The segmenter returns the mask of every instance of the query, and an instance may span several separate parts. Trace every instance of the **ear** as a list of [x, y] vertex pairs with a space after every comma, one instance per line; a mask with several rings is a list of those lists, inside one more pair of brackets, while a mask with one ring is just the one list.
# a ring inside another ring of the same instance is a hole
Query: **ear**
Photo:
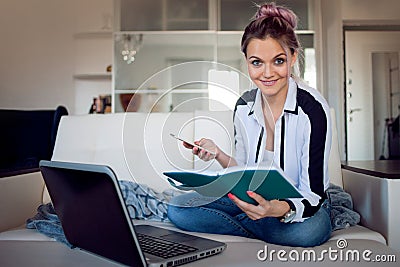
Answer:
[[294, 66], [297, 59], [298, 52], [296, 51], [292, 54], [291, 59], [291, 64], [290, 64], [292, 68]]

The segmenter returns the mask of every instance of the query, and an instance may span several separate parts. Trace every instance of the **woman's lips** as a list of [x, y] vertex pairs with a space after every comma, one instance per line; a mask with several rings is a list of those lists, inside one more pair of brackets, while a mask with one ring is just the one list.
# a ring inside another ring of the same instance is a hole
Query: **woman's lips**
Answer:
[[265, 86], [272, 86], [276, 84], [277, 82], [277, 80], [274, 80], [270, 81], [261, 81], [261, 83]]

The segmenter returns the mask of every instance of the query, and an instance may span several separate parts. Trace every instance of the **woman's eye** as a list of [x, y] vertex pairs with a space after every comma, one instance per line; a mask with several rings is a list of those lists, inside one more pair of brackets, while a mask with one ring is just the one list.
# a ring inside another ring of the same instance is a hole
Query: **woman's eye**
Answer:
[[255, 60], [251, 61], [251, 64], [254, 66], [260, 66], [261, 64], [262, 63], [258, 60]]
[[277, 65], [281, 65], [285, 63], [286, 61], [286, 60], [282, 58], [278, 58], [276, 59], [275, 60], [275, 64]]

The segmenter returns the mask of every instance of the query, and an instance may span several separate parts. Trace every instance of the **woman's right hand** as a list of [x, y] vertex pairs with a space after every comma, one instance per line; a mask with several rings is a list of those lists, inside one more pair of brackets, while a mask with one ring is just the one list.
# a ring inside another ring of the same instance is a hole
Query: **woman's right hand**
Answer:
[[189, 149], [192, 149], [192, 153], [196, 155], [201, 159], [204, 161], [208, 161], [213, 159], [216, 158], [219, 151], [219, 149], [215, 143], [211, 140], [209, 139], [203, 138], [199, 140], [193, 143], [205, 149], [202, 149], [196, 146], [192, 147], [191, 145], [184, 142], [183, 143], [184, 146]]

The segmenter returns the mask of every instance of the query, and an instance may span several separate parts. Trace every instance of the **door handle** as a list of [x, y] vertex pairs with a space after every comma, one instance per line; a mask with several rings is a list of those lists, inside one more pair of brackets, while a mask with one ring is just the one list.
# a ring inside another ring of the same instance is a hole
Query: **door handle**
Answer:
[[353, 114], [352, 113], [361, 111], [361, 108], [356, 108], [354, 109], [350, 109], [349, 114]]

